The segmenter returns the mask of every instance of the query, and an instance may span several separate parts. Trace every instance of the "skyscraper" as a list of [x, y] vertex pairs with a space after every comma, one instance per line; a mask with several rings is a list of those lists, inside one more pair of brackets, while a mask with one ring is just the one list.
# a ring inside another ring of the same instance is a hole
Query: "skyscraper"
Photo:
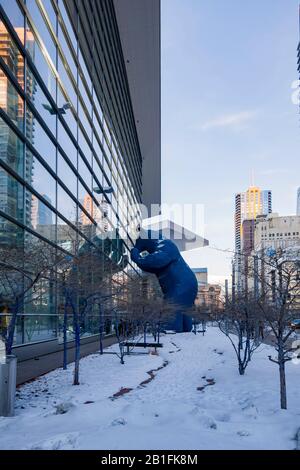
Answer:
[[297, 211], [296, 213], [299, 217], [300, 215], [300, 188], [299, 186], [297, 193]]
[[247, 270], [247, 257], [250, 253], [254, 243], [254, 222], [258, 216], [271, 214], [272, 210], [272, 194], [270, 190], [262, 190], [255, 186], [251, 186], [244, 192], [236, 194], [235, 199], [235, 252], [233, 268], [235, 273], [235, 280], [238, 291], [242, 289], [244, 285], [244, 278], [243, 273], [246, 268]]
[[272, 194], [270, 190], [262, 190], [255, 186], [251, 186], [244, 192], [236, 194], [235, 199], [235, 251], [240, 252], [242, 248], [242, 233], [243, 222], [246, 220], [255, 220], [257, 216], [262, 215], [269, 215], [272, 211]]

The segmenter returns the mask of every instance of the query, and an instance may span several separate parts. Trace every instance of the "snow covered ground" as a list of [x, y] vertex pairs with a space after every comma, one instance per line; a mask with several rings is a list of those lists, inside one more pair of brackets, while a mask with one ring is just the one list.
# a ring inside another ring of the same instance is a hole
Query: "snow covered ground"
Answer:
[[[279, 407], [278, 367], [268, 361], [267, 356], [273, 352], [271, 347], [262, 345], [243, 377], [239, 376], [233, 351], [227, 339], [215, 328], [208, 328], [206, 335], [181, 334], [162, 336], [163, 348], [158, 355], [133, 355], [125, 358], [126, 365], [121, 365], [118, 358], [113, 355], [93, 355], [81, 360], [81, 386], [72, 387], [72, 365], [68, 371], [57, 370], [21, 388], [18, 394], [16, 416], [12, 418], [0, 418], [0, 449], [210, 449], [295, 449], [295, 434], [300, 426], [300, 365], [287, 363], [288, 411], [281, 411]], [[168, 360], [168, 365], [157, 371], [154, 380], [143, 386], [138, 385], [149, 378], [147, 371], [161, 367]], [[123, 387], [132, 388], [131, 392], [112, 401], [110, 397]], [[206, 386], [202, 391], [197, 389]]]

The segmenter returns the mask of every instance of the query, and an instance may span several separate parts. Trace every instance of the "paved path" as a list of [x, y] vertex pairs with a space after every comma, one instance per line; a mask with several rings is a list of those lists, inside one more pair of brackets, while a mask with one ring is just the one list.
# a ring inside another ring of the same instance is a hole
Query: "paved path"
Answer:
[[[56, 352], [47, 354], [35, 359], [30, 359], [19, 363], [17, 370], [17, 385], [25, 383], [57, 368], [62, 367], [63, 363], [63, 351]], [[94, 353], [99, 350], [99, 340], [94, 342], [81, 345], [81, 357]], [[116, 338], [113, 336], [103, 340], [103, 346], [108, 347], [116, 342]], [[68, 349], [68, 363], [74, 362], [75, 348]]]

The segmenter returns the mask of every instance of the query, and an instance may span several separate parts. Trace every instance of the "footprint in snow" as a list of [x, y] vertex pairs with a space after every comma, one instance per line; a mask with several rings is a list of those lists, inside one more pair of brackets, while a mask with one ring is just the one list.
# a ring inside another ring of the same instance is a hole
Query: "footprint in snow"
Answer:
[[73, 433], [59, 434], [45, 440], [27, 446], [22, 450], [72, 450], [76, 448], [79, 435], [78, 431]]

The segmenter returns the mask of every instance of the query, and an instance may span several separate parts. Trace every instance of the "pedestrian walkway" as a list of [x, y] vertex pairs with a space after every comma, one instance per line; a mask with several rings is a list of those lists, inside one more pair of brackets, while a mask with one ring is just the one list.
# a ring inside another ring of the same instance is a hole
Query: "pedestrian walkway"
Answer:
[[[62, 366], [63, 364], [63, 351], [59, 351], [50, 353], [18, 363], [17, 372], [17, 385], [22, 384], [38, 377]], [[99, 351], [99, 340], [94, 342], [81, 345], [81, 358], [96, 352]], [[116, 338], [113, 336], [103, 339], [103, 346], [104, 348], [108, 347], [116, 342]], [[75, 347], [68, 349], [68, 363], [74, 362], [75, 354]]]

